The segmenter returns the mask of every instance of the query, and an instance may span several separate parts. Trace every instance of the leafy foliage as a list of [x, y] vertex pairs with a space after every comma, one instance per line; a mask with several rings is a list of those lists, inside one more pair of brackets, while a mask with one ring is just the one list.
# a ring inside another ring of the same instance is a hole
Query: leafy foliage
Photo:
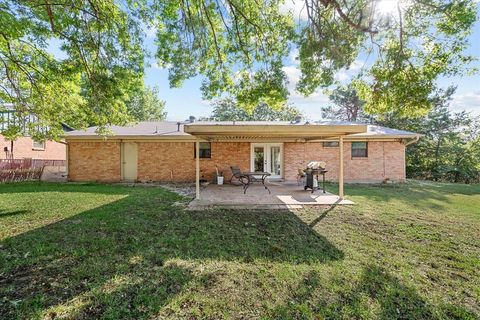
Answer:
[[[178, 88], [185, 80], [199, 75], [203, 76], [202, 93], [207, 100], [227, 94], [232, 95], [241, 107], [250, 112], [263, 102], [274, 108], [280, 108], [288, 98], [287, 79], [283, 66], [292, 48], [299, 47], [300, 80], [297, 87], [299, 92], [309, 95], [319, 88], [334, 85], [334, 74], [340, 70], [349, 68], [358, 56], [371, 58], [363, 67], [355, 84], [359, 95], [365, 102], [364, 109], [371, 113], [397, 112], [403, 116], [422, 115], [432, 108], [431, 97], [438, 77], [463, 74], [473, 58], [462, 53], [468, 44], [467, 38], [476, 19], [476, 4], [474, 0], [398, 0], [396, 8], [388, 13], [379, 9], [383, 1], [347, 0], [307, 0], [303, 2], [307, 18], [298, 20], [283, 8], [285, 0], [226, 0], [188, 1], [166, 0], [74, 0], [61, 2], [17, 0], [0, 0], [0, 103], [12, 103], [21, 115], [35, 114], [49, 130], [48, 135], [55, 137], [61, 132], [60, 120], [78, 128], [91, 124], [104, 128], [110, 124], [124, 124], [131, 119], [125, 103], [143, 86], [144, 63], [147, 50], [142, 43], [144, 26], [156, 28], [156, 56], [160, 66], [168, 68], [170, 85]], [[65, 57], [56, 57], [50, 54], [49, 45], [59, 44]]]
[[[133, 13], [113, 0], [70, 1], [64, 2], [32, 1], [10, 1], [0, 0], [0, 102], [13, 104], [20, 115], [27, 116], [34, 113], [39, 119], [41, 127], [49, 127], [48, 134], [55, 137], [62, 133], [60, 120], [76, 127], [82, 127], [92, 123], [101, 126], [113, 123], [122, 124], [129, 120], [125, 106], [130, 94], [138, 89], [143, 82], [143, 63], [144, 53], [142, 49], [139, 22]], [[66, 58], [58, 58], [49, 53], [49, 45], [59, 42]]]
[[371, 122], [371, 117], [363, 111], [364, 101], [359, 98], [356, 90], [351, 86], [340, 86], [333, 90], [329, 94], [329, 99], [334, 104], [321, 108], [322, 114], [322, 118], [354, 122]]
[[440, 75], [461, 74], [463, 65], [471, 61], [472, 57], [461, 55], [467, 44], [467, 37], [476, 19], [476, 5], [474, 1], [453, 0], [425, 1], [391, 1], [396, 7], [384, 10], [385, 1], [345, 1], [327, 0], [325, 1], [306, 1], [306, 8], [310, 23], [303, 28], [300, 38], [300, 66], [302, 74], [298, 89], [305, 94], [311, 93], [319, 86], [332, 85], [334, 73], [342, 68], [348, 68], [362, 52], [364, 56], [373, 57], [369, 69], [362, 70], [360, 79], [356, 83], [359, 96], [366, 102], [365, 110], [371, 113], [382, 113], [397, 111], [403, 115], [424, 115], [432, 106], [429, 97], [435, 89], [435, 83]]
[[247, 112], [244, 108], [240, 107], [234, 100], [226, 98], [215, 102], [214, 105], [214, 110], [208, 119], [219, 121], [295, 121], [300, 116], [301, 118], [301, 112], [293, 106], [285, 105], [275, 109], [264, 103], [259, 104], [253, 109], [251, 113]]
[[417, 132], [424, 135], [418, 142], [407, 148], [407, 174], [412, 177], [424, 178], [439, 181], [464, 182], [478, 182], [480, 178], [480, 117], [473, 117], [465, 112], [452, 113], [449, 109], [449, 102], [453, 93], [455, 92], [455, 88], [451, 87], [446, 90], [440, 90], [432, 100], [434, 107], [425, 117], [411, 119], [392, 114], [377, 119], [377, 123], [398, 128]]
[[[449, 105], [456, 88], [450, 87], [445, 90], [438, 90], [429, 102], [435, 107], [426, 115], [414, 118], [406, 117], [399, 111], [362, 118], [365, 122], [419, 133], [423, 135], [417, 143], [407, 147], [406, 156], [407, 177], [456, 182], [478, 182], [480, 178], [480, 117], [474, 117], [465, 112], [454, 113], [450, 111]], [[338, 106], [328, 108], [330, 118], [342, 120], [351, 116], [351, 109], [345, 107], [345, 101], [356, 101], [356, 93], [351, 85], [348, 89], [336, 91], [331, 96], [332, 102]], [[363, 111], [360, 109], [355, 111], [362, 115]], [[363, 105], [362, 101], [357, 105]]]
[[127, 103], [127, 109], [132, 118], [138, 121], [157, 121], [164, 120], [166, 116], [166, 112], [164, 111], [165, 105], [164, 101], [160, 100], [158, 87], [151, 88], [147, 86], [140, 91], [137, 91]]
[[293, 21], [287, 16], [281, 13], [279, 8], [283, 1], [279, 0], [266, 0], [260, 4], [255, 0], [247, 0], [241, 1], [230, 0], [226, 1], [154, 1], [152, 8], [155, 14], [151, 23], [157, 27], [157, 57], [161, 65], [169, 68], [169, 77], [171, 86], [178, 87], [187, 79], [200, 74], [206, 76], [202, 88], [205, 98], [210, 99], [225, 92], [238, 93], [237, 98], [244, 106], [251, 109], [260, 103], [279, 104], [285, 101], [287, 94], [285, 86], [285, 73], [281, 70], [282, 64], [281, 59], [289, 53], [289, 42], [293, 35]]

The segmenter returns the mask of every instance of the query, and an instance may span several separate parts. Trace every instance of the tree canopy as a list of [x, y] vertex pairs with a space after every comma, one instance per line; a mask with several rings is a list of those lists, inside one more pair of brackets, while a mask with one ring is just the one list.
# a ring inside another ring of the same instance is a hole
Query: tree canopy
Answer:
[[[112, 123], [121, 124], [129, 120], [125, 104], [129, 99], [129, 95], [141, 88], [143, 81], [144, 53], [140, 28], [140, 21], [133, 10], [128, 10], [113, 0], [69, 1], [20, 1], [0, 0], [0, 102], [13, 104], [19, 115], [33, 114], [38, 116], [40, 126], [49, 127], [49, 135], [55, 136], [61, 133], [60, 120], [76, 127], [83, 127], [89, 124], [104, 126]], [[55, 57], [48, 48], [55, 40], [59, 42], [65, 57]]]
[[229, 121], [295, 121], [297, 118], [302, 116], [301, 112], [296, 108], [292, 106], [286, 105], [281, 106], [274, 109], [265, 103], [261, 103], [252, 110], [252, 112], [248, 112], [237, 104], [233, 99], [227, 98], [214, 102], [214, 108], [210, 116], [202, 120]]
[[[463, 74], [473, 58], [463, 54], [476, 17], [476, 2], [472, 0], [344, 0], [305, 0], [301, 2], [306, 19], [294, 17], [293, 12], [284, 10], [285, 0], [206, 0], [71, 0], [58, 2], [45, 0], [0, 0], [0, 103], [12, 103], [21, 114], [35, 113], [54, 134], [59, 132], [59, 119], [79, 128], [92, 123], [103, 127], [111, 123], [122, 124], [131, 119], [125, 105], [143, 84], [143, 74], [147, 51], [142, 42], [144, 29], [148, 26], [156, 29], [156, 57], [159, 65], [169, 69], [170, 86], [179, 87], [187, 79], [200, 75], [204, 78], [201, 88], [205, 99], [231, 94], [241, 107], [250, 111], [263, 102], [274, 108], [282, 106], [288, 97], [287, 78], [283, 66], [293, 47], [299, 49], [298, 61], [301, 74], [296, 90], [306, 95], [335, 84], [334, 75], [341, 70], [349, 68], [356, 59], [365, 61], [354, 84], [367, 112], [384, 113], [396, 111], [405, 116], [425, 114], [432, 106], [431, 99], [438, 77]], [[56, 57], [48, 50], [52, 42], [59, 43], [65, 57]]]
[[329, 98], [332, 103], [333, 104], [326, 107], [321, 107], [322, 118], [354, 122], [369, 122], [371, 116], [365, 114], [363, 109], [365, 102], [361, 100], [353, 86], [349, 85], [342, 85], [329, 92]]
[[286, 88], [286, 75], [283, 69], [284, 59], [292, 47], [298, 47], [301, 75], [297, 90], [306, 95], [311, 94], [320, 87], [327, 87], [333, 84], [335, 72], [350, 67], [358, 57], [370, 58], [360, 72], [356, 85], [359, 95], [366, 102], [365, 109], [370, 112], [386, 112], [398, 110], [405, 115], [425, 114], [432, 107], [429, 97], [435, 89], [437, 78], [443, 75], [462, 74], [464, 66], [474, 58], [461, 54], [467, 45], [467, 38], [476, 19], [476, 5], [474, 0], [378, 0], [374, 1], [354, 0], [305, 0], [301, 2], [308, 18], [296, 20], [292, 12], [284, 13], [281, 9], [284, 2], [277, 0], [265, 0], [260, 3], [256, 0], [228, 1], [163, 1], [157, 4], [158, 20], [153, 19], [158, 25], [157, 41], [158, 45], [157, 57], [162, 65], [169, 67], [171, 84], [176, 87], [186, 79], [198, 74], [206, 76], [202, 88], [205, 98], [210, 98], [226, 91], [232, 93], [243, 108], [252, 109], [262, 101], [272, 106], [281, 105], [289, 94]]
[[[480, 117], [471, 115], [464, 111], [460, 112], [451, 112], [450, 103], [456, 87], [448, 87], [450, 88], [437, 90], [430, 100], [433, 107], [425, 116], [412, 118], [403, 116], [398, 111], [377, 115], [364, 117], [360, 120], [365, 122], [423, 134], [420, 140], [406, 149], [406, 161], [407, 177], [456, 182], [480, 182]], [[334, 105], [328, 108], [330, 119], [343, 120], [352, 116], [352, 108], [346, 107], [353, 101], [357, 101], [355, 88], [350, 86], [337, 91], [329, 97]], [[363, 114], [361, 102], [355, 106], [361, 106], [355, 109], [353, 114]]]
[[158, 87], [151, 88], [147, 86], [144, 88], [134, 93], [126, 104], [129, 115], [134, 119], [138, 121], [158, 121], [166, 119], [166, 112], [164, 111], [165, 105], [164, 101], [160, 100], [159, 95], [159, 91]]

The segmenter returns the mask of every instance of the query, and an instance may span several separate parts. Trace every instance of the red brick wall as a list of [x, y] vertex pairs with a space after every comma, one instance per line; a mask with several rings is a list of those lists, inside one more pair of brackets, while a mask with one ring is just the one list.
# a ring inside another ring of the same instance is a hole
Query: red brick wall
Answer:
[[69, 155], [68, 160], [68, 179], [71, 181], [91, 181], [112, 182], [121, 181], [120, 154], [120, 142], [75, 142], [69, 141], [68, 144]]
[[[195, 175], [194, 142], [138, 142], [138, 181], [194, 181]], [[387, 179], [401, 181], [405, 179], [405, 146], [399, 142], [379, 142], [369, 141], [368, 146], [368, 159], [351, 158], [351, 142], [344, 142], [344, 173], [345, 181], [380, 181]], [[69, 142], [69, 179], [73, 181], [117, 181], [121, 180], [120, 155], [120, 142]], [[328, 172], [326, 178], [332, 181], [338, 180], [338, 167], [339, 163], [338, 148], [323, 148], [322, 143], [284, 143], [284, 176], [286, 180], [296, 180], [297, 168], [304, 168], [308, 162], [317, 160], [326, 161]], [[200, 159], [202, 179], [210, 181], [215, 175], [215, 166], [224, 173], [226, 180], [230, 180], [231, 174], [230, 165], [236, 164], [244, 171], [250, 170], [250, 143], [221, 143], [213, 142], [211, 146], [212, 150], [212, 159]]]
[[[66, 148], [65, 144], [53, 141], [45, 141], [45, 150], [33, 150], [33, 140], [29, 137], [21, 137], [13, 142], [13, 158], [16, 159], [31, 158], [35, 159], [58, 160], [66, 160]], [[11, 142], [0, 135], [0, 159], [12, 158], [10, 153], [11, 149]], [[4, 147], [8, 147], [9, 152], [7, 155], [4, 151]]]
[[[143, 181], [176, 181], [180, 182], [187, 181], [194, 181], [195, 175], [194, 142], [138, 142], [138, 180]], [[212, 157], [209, 159], [200, 159], [201, 178], [210, 181], [215, 177], [215, 166], [224, 173], [226, 180], [230, 179], [231, 175], [230, 165], [238, 165], [243, 170], [249, 170], [250, 162], [250, 143], [219, 143], [213, 142], [211, 145], [211, 153]]]
[[[368, 144], [368, 158], [351, 158], [351, 142], [344, 142], [344, 177], [345, 181], [356, 181], [360, 182], [379, 181], [386, 179], [401, 181], [405, 180], [405, 146], [399, 142], [380, 142], [370, 141]], [[295, 180], [299, 168], [304, 168], [309, 161], [323, 161], [327, 163], [327, 170], [326, 179], [333, 181], [338, 181], [339, 159], [339, 148], [323, 148], [323, 143], [284, 143], [284, 156], [285, 180]]]

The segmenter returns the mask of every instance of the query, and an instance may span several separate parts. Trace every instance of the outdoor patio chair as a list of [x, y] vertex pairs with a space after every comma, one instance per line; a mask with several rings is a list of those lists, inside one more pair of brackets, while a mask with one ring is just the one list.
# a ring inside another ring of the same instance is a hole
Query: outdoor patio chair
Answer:
[[299, 168], [298, 167], [297, 180], [297, 185], [300, 186], [303, 181], [304, 183], [304, 181], [306, 177], [306, 175], [303, 169]]
[[[234, 165], [235, 166], [230, 166], [232, 172], [232, 176], [229, 182], [230, 184], [239, 185], [243, 185], [245, 184], [244, 181], [248, 181], [248, 176], [244, 174], [238, 166]], [[237, 183], [233, 183], [233, 179], [235, 179], [239, 182]]]

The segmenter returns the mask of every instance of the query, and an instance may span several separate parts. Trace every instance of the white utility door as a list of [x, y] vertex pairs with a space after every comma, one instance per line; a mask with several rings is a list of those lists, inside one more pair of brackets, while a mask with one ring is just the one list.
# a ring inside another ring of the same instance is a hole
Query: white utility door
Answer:
[[129, 143], [125, 142], [123, 145], [122, 159], [122, 163], [123, 171], [122, 169], [123, 176], [123, 180], [128, 181], [133, 181], [137, 180], [138, 155], [137, 144], [135, 143]]
[[280, 143], [251, 143], [251, 171], [256, 172], [267, 172], [271, 173], [270, 178], [277, 179], [281, 179], [283, 174], [283, 166], [282, 161], [283, 149], [283, 145]]

